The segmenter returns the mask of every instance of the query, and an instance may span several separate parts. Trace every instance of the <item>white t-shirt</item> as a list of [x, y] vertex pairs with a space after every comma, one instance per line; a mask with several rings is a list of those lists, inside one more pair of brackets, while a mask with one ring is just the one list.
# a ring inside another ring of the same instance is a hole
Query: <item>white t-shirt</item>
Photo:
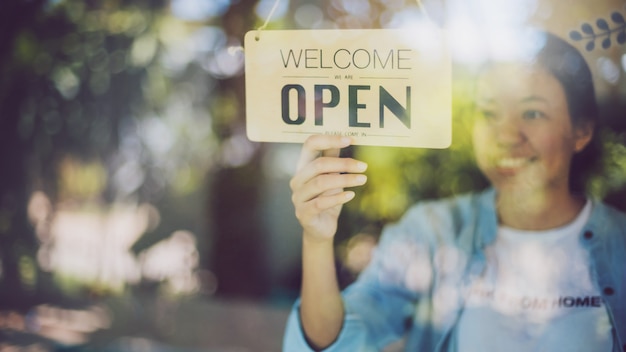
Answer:
[[464, 290], [466, 305], [454, 332], [452, 344], [457, 352], [478, 352], [581, 351], [612, 351], [611, 326], [605, 305], [590, 273], [588, 252], [581, 245], [579, 235], [588, 219], [591, 211], [591, 202], [589, 201], [574, 221], [560, 228], [544, 231], [523, 231], [505, 227], [499, 227], [496, 239], [485, 251], [487, 263], [485, 272], [468, 283]]

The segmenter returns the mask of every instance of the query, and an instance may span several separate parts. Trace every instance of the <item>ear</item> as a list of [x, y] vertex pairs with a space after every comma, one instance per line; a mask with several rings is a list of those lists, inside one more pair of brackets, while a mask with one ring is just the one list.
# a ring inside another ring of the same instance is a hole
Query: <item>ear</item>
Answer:
[[594, 128], [594, 124], [591, 122], [582, 123], [574, 129], [574, 151], [579, 152], [583, 150], [587, 146], [591, 140], [593, 136]]

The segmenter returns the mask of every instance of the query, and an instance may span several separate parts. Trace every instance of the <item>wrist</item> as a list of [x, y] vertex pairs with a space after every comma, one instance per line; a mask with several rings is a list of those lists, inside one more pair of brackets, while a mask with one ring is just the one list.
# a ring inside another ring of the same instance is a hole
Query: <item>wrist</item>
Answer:
[[328, 247], [328, 246], [332, 247], [334, 244], [334, 237], [322, 237], [309, 234], [305, 231], [306, 232], [303, 232], [302, 238], [303, 246], [314, 247]]

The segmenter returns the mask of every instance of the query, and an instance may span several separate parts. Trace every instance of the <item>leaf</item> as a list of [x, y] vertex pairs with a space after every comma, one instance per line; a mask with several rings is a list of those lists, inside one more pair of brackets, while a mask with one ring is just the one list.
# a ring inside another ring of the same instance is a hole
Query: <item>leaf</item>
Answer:
[[585, 33], [593, 35], [594, 33], [594, 31], [591, 25], [587, 23], [584, 23], [581, 27], [582, 31]]
[[569, 33], [569, 35], [572, 40], [579, 41], [583, 38], [580, 32], [573, 30]]
[[626, 43], [626, 32], [623, 30], [617, 34], [616, 39], [619, 44], [623, 44]]
[[587, 43], [586, 47], [585, 47], [587, 51], [591, 51], [595, 48], [595, 44], [593, 40]]
[[625, 20], [622, 14], [618, 12], [614, 12], [611, 14], [611, 18], [613, 21], [614, 22], [618, 24], [624, 24], [625, 22]]
[[604, 49], [608, 49], [611, 45], [611, 41], [610, 37], [605, 38], [602, 42], [602, 46]]
[[606, 20], [605, 20], [601, 18], [596, 21], [596, 23], [597, 27], [603, 30], [607, 31], [609, 30], [609, 26]]

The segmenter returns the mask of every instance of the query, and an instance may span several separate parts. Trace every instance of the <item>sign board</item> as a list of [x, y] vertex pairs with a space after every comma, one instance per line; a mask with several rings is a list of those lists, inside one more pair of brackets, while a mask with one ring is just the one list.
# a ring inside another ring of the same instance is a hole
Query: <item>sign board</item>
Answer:
[[451, 61], [443, 31], [436, 28], [425, 30], [299, 30], [249, 31], [245, 38], [246, 112], [248, 138], [254, 141], [271, 142], [303, 142], [311, 134], [325, 134], [353, 137], [354, 144], [368, 145], [436, 148], [447, 148], [451, 142]]

